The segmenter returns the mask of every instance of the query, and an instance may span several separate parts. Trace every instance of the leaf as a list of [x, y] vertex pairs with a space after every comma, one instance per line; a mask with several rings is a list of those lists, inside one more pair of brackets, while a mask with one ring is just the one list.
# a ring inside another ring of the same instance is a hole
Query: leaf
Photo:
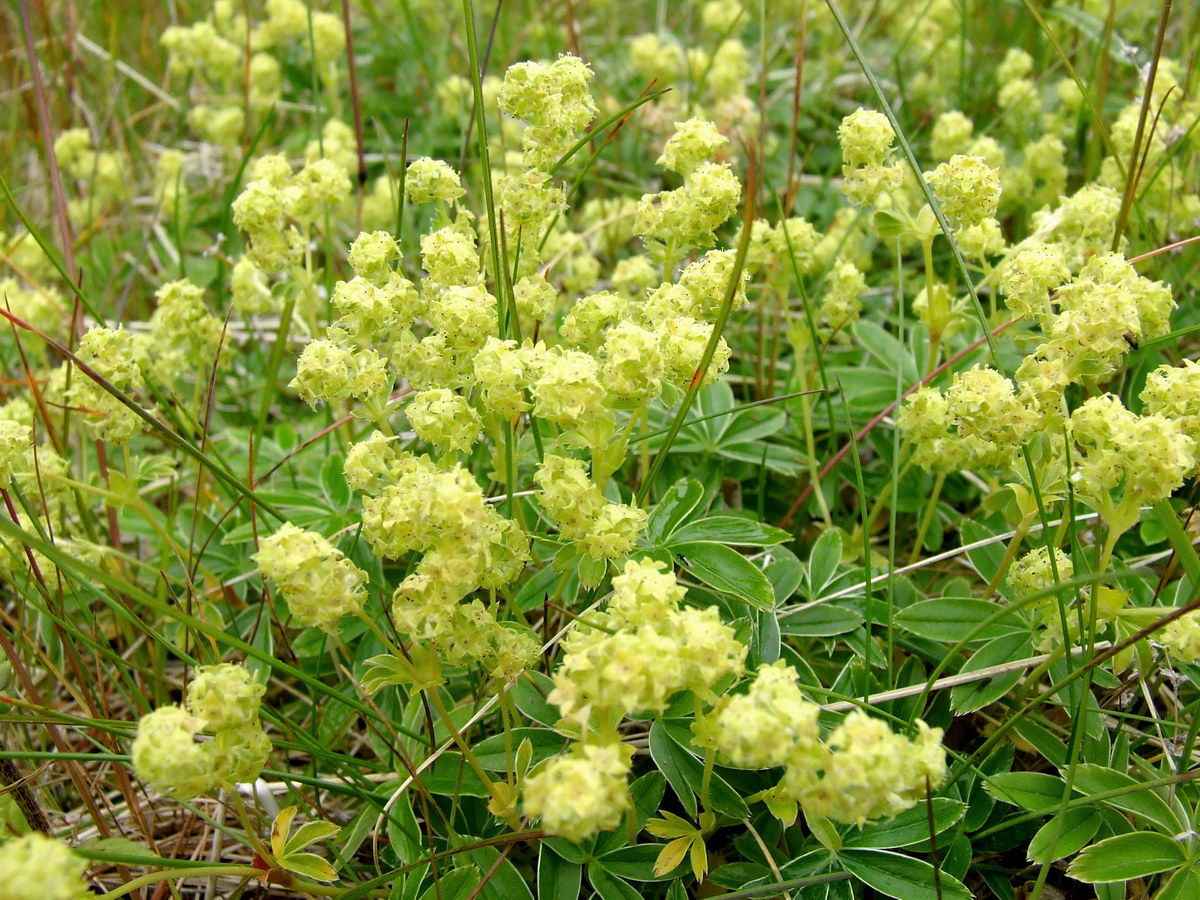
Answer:
[[656, 843], [643, 843], [624, 846], [599, 855], [599, 862], [608, 873], [629, 881], [646, 882], [665, 880], [669, 875], [656, 873], [655, 864], [663, 845]]
[[555, 732], [542, 728], [517, 728], [511, 730], [507, 736], [503, 733], [493, 735], [477, 744], [471, 749], [481, 766], [489, 771], [507, 771], [509, 764], [508, 747], [515, 748], [522, 741], [528, 740], [532, 746], [532, 760], [534, 764], [560, 754], [568, 742], [567, 738]]
[[814, 544], [808, 562], [808, 579], [810, 599], [818, 599], [832, 579], [842, 558], [842, 537], [840, 532], [835, 529], [828, 529], [820, 535]]
[[469, 851], [464, 854], [479, 871], [493, 873], [479, 893], [480, 900], [534, 900], [528, 884], [509, 859], [501, 857], [500, 851], [490, 846], [482, 846]]
[[434, 884], [422, 893], [420, 900], [465, 900], [476, 887], [481, 877], [481, 873], [477, 867], [468, 865], [451, 870], [447, 873], [441, 875], [440, 883]]
[[412, 666], [408, 661], [389, 653], [373, 657], [365, 661], [367, 667], [360, 679], [361, 687], [369, 694], [373, 694], [385, 686], [407, 684], [415, 680]]
[[870, 850], [848, 849], [838, 853], [837, 858], [854, 876], [881, 894], [901, 900], [971, 900], [972, 895], [965, 885], [944, 871], [936, 879], [933, 867], [927, 862], [887, 850]]
[[[929, 809], [923, 801], [888, 821], [865, 826], [856, 833], [852, 831], [843, 837], [843, 846], [848, 847], [870, 849], [881, 849], [898, 848], [930, 840]], [[941, 834], [960, 820], [966, 812], [966, 803], [948, 798], [934, 798], [930, 801], [933, 812], [934, 835]]]
[[588, 878], [596, 892], [602, 900], [641, 900], [641, 894], [625, 881], [608, 874], [598, 862], [591, 862], [587, 868]]
[[[958, 642], [970, 636], [970, 640], [990, 640], [1024, 628], [1017, 611], [997, 604], [969, 597], [945, 597], [919, 601], [899, 611], [895, 616], [896, 623], [914, 635], [939, 641]], [[1001, 617], [987, 625], [982, 624], [999, 613]]]
[[[685, 729], [680, 736], [680, 722], [673, 720], [659, 719], [652, 726], [650, 735], [651, 755], [674, 788], [675, 784], [655, 753], [656, 731], [661, 752], [664, 743], [675, 750], [669, 760], [675, 765], [677, 774], [690, 788], [692, 800], [690, 805], [680, 797], [690, 816], [698, 816], [694, 799], [701, 791], [704, 766], [688, 748]], [[749, 817], [749, 810], [739, 792], [733, 789], [716, 771], [710, 777], [708, 797], [711, 809], [736, 820], [741, 820]]]
[[477, 775], [462, 759], [461, 753], [453, 750], [442, 754], [430, 769], [420, 776], [421, 782], [428, 791], [435, 794], [451, 797], [462, 795], [478, 797], [491, 797], [490, 792]]
[[108, 837], [88, 841], [76, 847], [73, 851], [84, 858], [136, 865], [164, 865], [165, 859], [145, 846], [125, 837]]
[[552, 679], [542, 673], [527, 669], [513, 686], [510, 693], [519, 710], [529, 719], [551, 728], [562, 718], [557, 708], [548, 702], [546, 698], [554, 687]]
[[688, 837], [698, 832], [696, 826], [689, 821], [667, 810], [662, 810], [662, 818], [651, 819], [646, 823], [645, 830], [655, 837], [666, 838]]
[[1193, 900], [1200, 895], [1200, 873], [1194, 865], [1178, 870], [1159, 891], [1154, 897], [1154, 900]]
[[[1165, 801], [1148, 787], [1128, 793], [1105, 799], [1104, 803], [1133, 814], [1156, 824], [1169, 833], [1176, 834], [1186, 829]], [[1091, 764], [1080, 764], [1076, 770], [1074, 787], [1086, 796], [1138, 786], [1139, 782], [1127, 774], [1102, 766]]]
[[[1066, 810], [1060, 823], [1056, 816], [1042, 826], [1030, 841], [1027, 851], [1027, 857], [1032, 862], [1044, 864], [1073, 855], [1085, 846], [1095, 835], [1103, 820], [1101, 815], [1097, 810], [1089, 808], [1075, 808]], [[1057, 835], [1057, 840], [1051, 850], [1051, 842]]]
[[286, 851], [286, 841], [292, 822], [299, 810], [294, 804], [281, 810], [277, 815], [272, 825], [270, 840], [273, 855], [277, 857], [283, 856]]
[[728, 547], [719, 544], [703, 543], [688, 543], [672, 545], [672, 550], [682, 556], [684, 568], [701, 581], [717, 590], [742, 599], [754, 606], [765, 609], [774, 607], [774, 595], [771, 584], [764, 572], [745, 557]]
[[652, 759], [674, 791], [679, 800], [689, 815], [695, 817], [698, 813], [696, 798], [684, 774], [683, 763], [690, 756], [668, 736], [660, 721], [655, 721], [651, 727], [649, 735], [649, 747]]
[[848, 633], [863, 624], [864, 616], [856, 610], [830, 603], [822, 603], [786, 616], [780, 623], [781, 634], [796, 636], [825, 637]]
[[[1006, 694], [1025, 674], [1021, 668], [984, 680], [956, 686], [951, 690], [951, 707], [960, 715], [983, 708]], [[1029, 656], [1033, 650], [1029, 634], [1015, 632], [994, 639], [978, 649], [960, 670], [959, 674], [967, 674]]]
[[[906, 347], [892, 334], [873, 322], [866, 319], [861, 319], [854, 323], [853, 331], [860, 344], [889, 372], [899, 373], [906, 384], [913, 384], [918, 380], [919, 376], [911, 351]], [[876, 213], [877, 219], [880, 214]]]
[[1065, 789], [1065, 784], [1061, 778], [1044, 773], [1032, 772], [1010, 772], [995, 774], [986, 780], [985, 787], [988, 793], [997, 799], [1032, 812], [1042, 811], [1053, 808], [1061, 803]]
[[307, 852], [299, 852], [277, 858], [278, 865], [287, 870], [316, 881], [329, 882], [338, 880], [336, 872], [326, 859], [316, 854]]
[[1182, 866], [1187, 860], [1183, 850], [1177, 842], [1170, 838], [1154, 832], [1135, 832], [1107, 838], [1085, 849], [1072, 861], [1067, 871], [1072, 878], [1089, 883], [1103, 883], [1120, 882], [1168, 871]]
[[682, 864], [692, 844], [693, 838], [689, 836], [676, 838], [663, 846], [655, 861], [653, 869], [655, 876], [665, 876]]
[[329, 838], [338, 833], [341, 829], [336, 824], [325, 821], [312, 821], [304, 824], [287, 841], [284, 848], [284, 855], [289, 855], [310, 845]]
[[660, 546], [672, 535], [677, 527], [693, 512], [703, 499], [704, 493], [704, 486], [697, 480], [684, 478], [674, 483], [664, 494], [658, 503], [649, 511], [646, 530], [647, 539], [655, 546]]
[[582, 868], [580, 864], [567, 861], [549, 848], [543, 843], [539, 849], [537, 868], [537, 895], [540, 900], [575, 900], [579, 897], [582, 878]]
[[791, 539], [791, 535], [787, 532], [769, 525], [746, 518], [734, 516], [711, 516], [707, 518], [684, 524], [673, 533], [665, 545], [673, 549], [676, 545], [691, 542], [708, 542], [738, 546], [764, 547], [779, 544]]
[[800, 586], [805, 576], [805, 567], [791, 551], [781, 547], [777, 547], [770, 552], [771, 562], [765, 567], [765, 572], [773, 587], [778, 602], [782, 603], [792, 596]]

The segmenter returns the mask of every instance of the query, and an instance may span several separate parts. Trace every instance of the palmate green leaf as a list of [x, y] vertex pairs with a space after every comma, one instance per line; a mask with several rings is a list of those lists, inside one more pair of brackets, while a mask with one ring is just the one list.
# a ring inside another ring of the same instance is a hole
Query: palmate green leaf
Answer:
[[[1165, 801], [1148, 787], [1107, 798], [1104, 803], [1133, 814], [1156, 825], [1172, 836], [1185, 830], [1178, 817]], [[1116, 790], [1135, 788], [1139, 783], [1136, 779], [1124, 773], [1102, 766], [1091, 764], [1081, 764], [1076, 769], [1074, 788], [1085, 795], [1104, 793]]]
[[781, 633], [792, 636], [822, 637], [843, 634], [853, 631], [864, 623], [864, 616], [856, 610], [830, 603], [823, 603], [786, 616], [779, 623]]
[[772, 586], [765, 573], [746, 558], [727, 546], [711, 543], [681, 543], [672, 545], [672, 551], [682, 556], [682, 566], [701, 582], [717, 590], [743, 600], [760, 609], [771, 609], [774, 605], [774, 594]]
[[807, 574], [810, 599], [814, 600], [819, 599], [825, 589], [833, 579], [842, 558], [843, 549], [841, 533], [834, 529], [828, 529], [819, 536], [815, 542], [809, 557]]
[[1061, 803], [1066, 786], [1061, 778], [1044, 773], [1034, 772], [1007, 772], [991, 776], [985, 783], [985, 788], [990, 795], [997, 799], [1030, 811], [1041, 811], [1054, 808], [1057, 804]]
[[673, 535], [675, 531], [692, 513], [703, 499], [705, 491], [703, 485], [698, 480], [685, 478], [678, 481], [667, 490], [657, 504], [649, 511], [646, 529], [646, 539], [654, 546], [661, 546]]
[[712, 516], [684, 524], [671, 534], [666, 546], [670, 547], [691, 542], [710, 542], [735, 546], [762, 547], [777, 545], [791, 539], [791, 535], [781, 529], [747, 518], [735, 516]]
[[[1034, 863], [1044, 864], [1073, 855], [1087, 845], [1098, 831], [1103, 819], [1100, 813], [1093, 808], [1079, 807], [1066, 810], [1060, 824], [1057, 818], [1053, 818], [1041, 827], [1031, 840], [1027, 849], [1027, 858]], [[1051, 844], [1057, 833], [1057, 838], [1052, 849]]]
[[839, 852], [836, 857], [850, 873], [881, 894], [901, 900], [971, 900], [972, 894], [963, 883], [943, 871], [937, 879], [933, 867], [927, 862], [887, 850], [848, 849]]
[[[903, 847], [929, 840], [930, 836], [929, 819], [929, 807], [922, 801], [889, 821], [864, 826], [860, 829], [852, 829], [843, 836], [843, 847], [867, 849], [891, 849]], [[948, 798], [933, 798], [929, 802], [933, 812], [934, 834], [941, 834], [960, 820], [966, 812], [966, 803]]]
[[298, 852], [277, 858], [276, 862], [283, 869], [313, 880], [323, 882], [332, 882], [337, 880], [337, 874], [328, 861], [314, 853], [304, 852]]
[[[951, 707], [960, 715], [983, 708], [1003, 696], [1018, 682], [1025, 672], [1019, 669], [986, 680], [955, 686], [951, 692]], [[960, 670], [960, 674], [966, 674], [1027, 657], [1032, 653], [1031, 637], [1027, 633], [1015, 632], [994, 639], [978, 649]]]
[[1067, 874], [1078, 880], [1090, 883], [1104, 883], [1121, 882], [1172, 870], [1186, 864], [1187, 858], [1182, 847], [1172, 838], [1153, 832], [1137, 832], [1108, 837], [1082, 851], [1068, 867]]
[[583, 868], [581, 864], [567, 861], [552, 850], [543, 842], [539, 849], [537, 868], [537, 895], [540, 900], [576, 900], [580, 895]]
[[1026, 628], [1020, 620], [1018, 610], [970, 597], [944, 597], [920, 601], [899, 611], [895, 618], [896, 624], [915, 635], [939, 641], [957, 642], [971, 636], [971, 640], [991, 640]]
[[606, 872], [598, 862], [588, 863], [587, 869], [588, 879], [596, 893], [603, 900], [641, 900], [641, 893], [634, 888], [627, 882]]

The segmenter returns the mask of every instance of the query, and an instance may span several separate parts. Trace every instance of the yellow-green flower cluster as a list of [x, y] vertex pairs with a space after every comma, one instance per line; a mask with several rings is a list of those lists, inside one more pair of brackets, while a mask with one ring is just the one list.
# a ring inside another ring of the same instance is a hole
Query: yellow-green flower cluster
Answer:
[[1039, 348], [1038, 355], [1045, 359], [1065, 359], [1072, 382], [1087, 378], [1102, 378], [1112, 374], [1128, 351], [1142, 341], [1162, 336], [1169, 331], [1169, 316], [1175, 305], [1171, 290], [1163, 282], [1153, 282], [1140, 276], [1121, 254], [1103, 254], [1091, 258], [1072, 282], [1059, 288], [1055, 312], [1042, 325], [1048, 341]]
[[[528, 558], [528, 538], [516, 523], [500, 515], [485, 499], [481, 488], [461, 465], [441, 471], [426, 457], [390, 457], [377, 439], [372, 449], [382, 452], [374, 464], [368, 463], [367, 471], [379, 472], [385, 466], [395, 480], [363, 500], [363, 534], [379, 558], [398, 559], [413, 551], [424, 554], [410, 575], [400, 585], [393, 596], [393, 612], [397, 627], [415, 639], [428, 640], [450, 655], [469, 653], [476, 657], [490, 651], [500, 625], [478, 605], [459, 602], [478, 589], [495, 590], [517, 578]], [[475, 608], [481, 615], [474, 619]]]
[[858, 206], [879, 205], [881, 194], [894, 192], [903, 182], [904, 169], [901, 163], [886, 165], [886, 158], [895, 139], [895, 134], [887, 117], [877, 111], [860, 108], [844, 118], [838, 130], [843, 160], [843, 171], [842, 191], [851, 202]]
[[594, 559], [614, 559], [628, 554], [634, 547], [647, 518], [645, 511], [635, 506], [608, 502], [601, 491], [591, 479], [583, 462], [571, 458], [548, 454], [535, 475], [535, 481], [543, 488], [539, 500], [542, 507], [555, 521], [561, 534], [565, 539], [579, 542], [580, 547]]
[[166, 283], [159, 288], [155, 295], [158, 304], [150, 320], [150, 332], [148, 346], [153, 356], [151, 371], [157, 377], [168, 380], [174, 380], [189, 372], [201, 371], [218, 363], [218, 351], [222, 343], [223, 322], [209, 312], [203, 301], [203, 290], [185, 279]]
[[[140, 364], [145, 358], [144, 346], [128, 331], [97, 327], [88, 331], [81, 339], [76, 356], [111, 385], [128, 396], [134, 393], [143, 381]], [[136, 413], [82, 372], [77, 372], [70, 382], [69, 399], [71, 406], [81, 411], [83, 421], [96, 438], [118, 444], [130, 440], [140, 429], [142, 420]]]
[[918, 720], [916, 736], [911, 739], [893, 732], [887, 723], [855, 709], [825, 739], [821, 762], [815, 767], [789, 765], [776, 791], [780, 797], [797, 801], [807, 814], [861, 826], [870, 820], [895, 816], [925, 797], [928, 787], [938, 785], [946, 775], [946, 752], [941, 742], [943, 731]]
[[111, 152], [98, 152], [94, 149], [90, 133], [84, 127], [63, 131], [56, 139], [53, 147], [56, 161], [60, 168], [86, 188], [85, 196], [70, 201], [68, 208], [70, 219], [77, 224], [87, 224], [128, 195], [125, 165], [120, 156]]
[[579, 57], [563, 55], [552, 63], [522, 62], [508, 68], [498, 95], [498, 102], [502, 111], [527, 123], [522, 136], [522, 142], [527, 163], [534, 168], [547, 171], [567, 152], [594, 117], [597, 109], [588, 87], [594, 73]]
[[1200, 659], [1200, 613], [1192, 611], [1168, 623], [1157, 635], [1158, 642], [1171, 653], [1176, 660], [1184, 662], [1193, 663]]
[[452, 202], [465, 194], [458, 175], [445, 161], [428, 158], [419, 158], [408, 165], [405, 180], [405, 191], [410, 202], [421, 204], [433, 202]]
[[250, 239], [249, 257], [262, 271], [280, 273], [299, 266], [307, 246], [307, 236], [325, 213], [333, 211], [350, 196], [351, 186], [346, 170], [330, 159], [319, 159], [309, 162], [294, 175], [290, 164], [282, 154], [257, 159], [251, 170], [251, 179], [233, 203], [233, 221]]
[[674, 190], [644, 195], [638, 204], [633, 231], [645, 241], [652, 254], [671, 263], [688, 248], [712, 245], [714, 231], [735, 213], [741, 198], [741, 183], [728, 165], [711, 161], [712, 152], [705, 158], [705, 152], [714, 147], [713, 128], [708, 123], [690, 120], [679, 124], [660, 161], [678, 166], [684, 177], [683, 186]]
[[786, 772], [773, 793], [779, 798], [799, 802], [807, 814], [860, 825], [871, 819], [894, 816], [915, 804], [925, 793], [927, 776], [934, 788], [945, 775], [945, 751], [941, 744], [942, 732], [918, 720], [916, 737], [911, 740], [891, 731], [886, 723], [855, 709], [822, 742], [818, 722], [820, 707], [802, 696], [794, 669], [781, 662], [759, 668], [747, 692], [725, 699], [693, 727], [701, 744], [715, 748], [720, 756], [735, 767], [758, 769], [786, 766]]
[[3, 883], [0, 887], [0, 897], [4, 900], [86, 900], [95, 896], [90, 892], [83, 876], [87, 865], [87, 861], [78, 856], [65, 844], [38, 832], [32, 832], [23, 836], [9, 839], [0, 844], [0, 871], [3, 875]]
[[1050, 312], [1048, 293], [1070, 280], [1070, 273], [1062, 247], [1051, 244], [1037, 243], [1019, 250], [1000, 267], [998, 286], [1008, 307], [1016, 317], [1025, 317], [1044, 320]]
[[259, 550], [253, 557], [264, 575], [275, 582], [297, 621], [304, 625], [318, 628], [332, 633], [341, 617], [360, 613], [366, 600], [365, 584], [368, 577], [326, 539], [317, 533], [301, 529], [290, 523], [285, 523], [278, 531], [260, 541]]
[[1165, 365], [1159, 367], [1147, 376], [1146, 383], [1140, 395], [1144, 413], [1163, 417], [1176, 421], [1183, 432], [1200, 446], [1200, 364], [1190, 360], [1184, 360], [1182, 365], [1176, 367]]
[[482, 428], [482, 421], [465, 397], [445, 388], [435, 388], [419, 392], [412, 398], [406, 408], [406, 414], [410, 424], [421, 439], [436, 446], [443, 452], [468, 452], [475, 443]]
[[[1062, 550], [1054, 549], [1054, 567], [1050, 561], [1050, 555], [1045, 546], [1040, 546], [1029, 552], [1014, 562], [1008, 571], [1008, 581], [1018, 599], [1027, 599], [1051, 590], [1055, 587], [1054, 569], [1057, 569], [1058, 582], [1070, 580], [1074, 573], [1073, 561]], [[1052, 603], [1055, 598], [1048, 596], [1042, 599]]]
[[[271, 743], [259, 722], [259, 706], [264, 689], [243, 666], [228, 664], [198, 668], [186, 694], [185, 707], [172, 705], [158, 708], [140, 720], [131, 750], [133, 764], [139, 778], [156, 789], [185, 800], [222, 786], [251, 781], [258, 777], [270, 751]], [[201, 732], [211, 732], [212, 740], [196, 741]]]
[[805, 698], [798, 687], [796, 670], [780, 661], [773, 665], [760, 667], [747, 692], [729, 697], [720, 703], [707, 719], [699, 721], [695, 727], [702, 742], [715, 747], [722, 758], [734, 767], [755, 769], [811, 763], [820, 752], [819, 706]]
[[901, 408], [897, 423], [907, 439], [915, 442], [913, 461], [927, 470], [946, 473], [977, 465], [1007, 468], [1012, 465], [1037, 421], [1036, 414], [1023, 403], [1012, 382], [993, 369], [977, 366], [965, 372], [957, 374], [945, 395], [932, 387], [922, 387], [909, 396]]
[[303, 400], [315, 407], [318, 402], [338, 402], [352, 397], [361, 400], [382, 400], [391, 390], [394, 380], [388, 369], [387, 361], [374, 350], [354, 350], [342, 343], [327, 339], [318, 339], [309, 343], [302, 352], [297, 362], [297, 374], [289, 384]]
[[549, 760], [525, 779], [523, 787], [525, 814], [531, 818], [541, 818], [541, 827], [551, 834], [577, 843], [598, 832], [615, 829], [632, 805], [627, 779], [632, 757], [633, 748], [613, 740], [607, 743], [574, 743], [567, 753]]
[[27, 468], [32, 449], [32, 428], [23, 422], [5, 418], [0, 420], [0, 489], [7, 489], [11, 486], [14, 474]]
[[932, 171], [924, 174], [948, 220], [957, 228], [977, 226], [994, 216], [998, 207], [1001, 191], [999, 172], [978, 156], [955, 155]]
[[660, 713], [674, 694], [687, 689], [705, 696], [720, 679], [741, 673], [747, 650], [713, 608], [680, 607], [685, 591], [662, 563], [647, 558], [626, 561], [622, 574], [612, 578], [613, 593], [606, 610], [580, 620], [562, 643], [563, 659], [553, 676], [555, 687], [547, 699], [559, 708], [563, 716], [589, 731], [595, 716], [603, 730], [628, 713]]
[[1122, 491], [1121, 507], [1155, 502], [1169, 496], [1196, 467], [1196, 442], [1184, 433], [1178, 420], [1158, 415], [1139, 416], [1127, 410], [1118, 398], [1109, 393], [1087, 400], [1071, 414], [1071, 430], [1078, 453], [1071, 478], [1080, 496], [1107, 518], [1112, 517], [1110, 491], [1120, 487]]

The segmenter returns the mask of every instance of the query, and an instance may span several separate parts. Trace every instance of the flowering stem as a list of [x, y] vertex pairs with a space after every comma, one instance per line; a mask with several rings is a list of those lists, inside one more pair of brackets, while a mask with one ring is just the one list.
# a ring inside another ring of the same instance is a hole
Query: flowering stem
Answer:
[[[465, 739], [454, 724], [437, 688], [430, 688], [423, 691], [447, 729], [462, 754], [464, 759], [480, 779], [499, 808], [505, 808], [509, 800], [498, 789], [471, 750]], [[511, 812], [507, 823], [515, 830], [520, 830], [520, 821]]]
[[933, 308], [935, 301], [935, 291], [932, 249], [933, 236], [929, 236], [922, 240], [926, 286], [926, 301], [929, 307], [928, 314], [930, 325], [930, 341], [928, 365], [927, 373], [932, 373], [938, 363], [942, 333], [946, 316], [942, 310]]
[[926, 534], [936, 512], [936, 508], [944, 482], [947, 477], [946, 473], [940, 473], [937, 477], [928, 501], [914, 542], [909, 561], [909, 565], [915, 563], [921, 552]]
[[981, 599], [988, 600], [993, 596], [1013, 561], [1026, 535], [1036, 519], [1036, 510], [1021, 519], [1014, 531], [1013, 535], [1009, 542], [1004, 556], [996, 573], [987, 586]]
[[832, 517], [824, 493], [821, 488], [817, 466], [817, 458], [815, 446], [815, 437], [812, 418], [812, 405], [810, 401], [806, 377], [806, 383], [802, 386], [804, 390], [800, 398], [807, 460], [810, 480], [814, 488], [813, 492], [826, 528], [832, 528]]

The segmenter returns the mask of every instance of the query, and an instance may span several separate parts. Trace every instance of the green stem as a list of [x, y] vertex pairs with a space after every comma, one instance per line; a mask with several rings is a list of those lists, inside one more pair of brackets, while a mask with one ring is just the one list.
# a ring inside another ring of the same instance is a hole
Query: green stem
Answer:
[[178, 878], [225, 877], [236, 877], [253, 878], [263, 874], [264, 870], [249, 866], [222, 864], [223, 865], [202, 866], [161, 870], [141, 875], [106, 893], [100, 895], [100, 900], [114, 900], [148, 885], [167, 880]]
[[[470, 746], [454, 724], [437, 688], [430, 688], [424, 692], [461, 752], [465, 760], [486, 787], [499, 808], [504, 808], [510, 801], [499, 790], [471, 750]], [[515, 830], [520, 830], [520, 823], [513, 814], [508, 823]]]
[[944, 482], [947, 477], [946, 473], [940, 473], [937, 477], [922, 518], [909, 560], [909, 566], [916, 562], [921, 552], [926, 534], [936, 512], [936, 508]]

